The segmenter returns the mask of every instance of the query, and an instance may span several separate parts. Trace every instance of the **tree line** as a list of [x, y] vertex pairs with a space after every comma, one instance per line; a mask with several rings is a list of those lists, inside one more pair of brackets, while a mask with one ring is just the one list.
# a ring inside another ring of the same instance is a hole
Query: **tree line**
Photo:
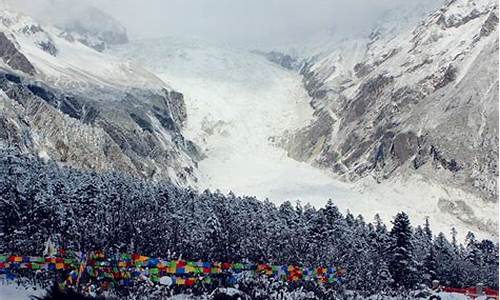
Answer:
[[255, 263], [290, 264], [305, 266], [340, 266], [347, 269], [345, 288], [373, 294], [391, 290], [410, 290], [436, 279], [449, 286], [464, 287], [472, 286], [480, 282], [492, 288], [498, 288], [498, 242], [476, 239], [473, 233], [469, 233], [463, 243], [456, 240], [456, 230], [452, 229], [450, 241], [444, 233], [432, 233], [428, 218], [423, 226], [412, 226], [408, 215], [402, 211], [395, 216], [390, 230], [377, 214], [372, 221], [350, 213], [342, 214], [332, 200], [319, 209], [306, 204], [285, 202], [278, 207], [267, 200], [260, 201], [254, 197], [206, 191], [198, 192], [192, 189], [177, 187], [167, 182], [151, 182], [114, 172], [101, 173], [60, 166], [53, 162], [46, 162], [36, 157], [23, 155], [11, 148], [0, 149], [0, 254], [40, 255], [48, 238], [56, 239], [63, 248], [83, 251], [100, 250], [112, 252], [134, 252], [161, 258], [237, 262], [246, 261]]

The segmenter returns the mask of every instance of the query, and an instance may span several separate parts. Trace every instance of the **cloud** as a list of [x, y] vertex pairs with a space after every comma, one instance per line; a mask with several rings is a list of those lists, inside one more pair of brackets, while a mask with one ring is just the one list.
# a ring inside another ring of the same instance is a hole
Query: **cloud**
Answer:
[[356, 27], [362, 28], [372, 22], [385, 8], [379, 0], [250, 0], [147, 0], [143, 1], [133, 0], [100, 0], [93, 3], [114, 14], [118, 19], [124, 22], [133, 36], [151, 37], [167, 34], [187, 34], [232, 41], [254, 41], [287, 38], [304, 38], [320, 30], [325, 30], [335, 27], [349, 28]]
[[95, 5], [113, 16], [126, 26], [131, 38], [149, 38], [170, 35], [189, 35], [231, 43], [267, 43], [279, 40], [302, 41], [319, 32], [331, 31], [344, 32], [359, 32], [365, 30], [374, 24], [385, 11], [407, 5], [417, 5], [424, 6], [437, 0], [274, 0], [10, 0], [21, 3], [29, 9], [39, 13], [48, 14], [47, 6], [58, 4], [58, 8], [50, 10], [51, 17], [56, 18], [67, 17], [67, 10], [63, 5], [72, 8], [84, 3]]

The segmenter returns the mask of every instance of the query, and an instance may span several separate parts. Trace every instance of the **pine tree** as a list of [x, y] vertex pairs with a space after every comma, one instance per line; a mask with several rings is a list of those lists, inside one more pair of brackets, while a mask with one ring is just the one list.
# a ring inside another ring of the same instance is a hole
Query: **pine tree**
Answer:
[[458, 243], [457, 242], [457, 235], [458, 233], [455, 227], [452, 227], [450, 232], [452, 240], [451, 239], [451, 243], [454, 249], [457, 250]]
[[224, 261], [222, 259], [225, 255], [223, 245], [224, 241], [222, 228], [220, 222], [216, 216], [211, 216], [206, 223], [208, 250], [209, 255], [206, 259], [217, 261]]
[[430, 221], [428, 216], [425, 219], [424, 228], [418, 226], [415, 232], [415, 244], [418, 245], [417, 253], [417, 257], [420, 262], [421, 260], [422, 270], [424, 271], [422, 275], [424, 282], [430, 286], [432, 280], [436, 279], [436, 254], [433, 243], [433, 235], [432, 231], [430, 227]]
[[428, 242], [431, 243], [433, 239], [433, 236], [432, 231], [430, 227], [430, 222], [429, 217], [426, 217], [425, 219], [424, 232]]
[[403, 212], [396, 214], [390, 234], [391, 239], [389, 269], [394, 281], [394, 286], [408, 289], [412, 288], [416, 283], [417, 270], [416, 269], [416, 262], [414, 256], [414, 248], [412, 242], [413, 234], [409, 218], [407, 214]]
[[[465, 247], [456, 241], [453, 232], [451, 244], [442, 233], [434, 239], [428, 220], [413, 233], [409, 218], [404, 212], [396, 215], [391, 232], [377, 215], [373, 224], [367, 224], [361, 216], [354, 218], [353, 214], [342, 215], [331, 200], [321, 209], [287, 203], [278, 208], [268, 200], [261, 201], [253, 197], [238, 197], [231, 193], [224, 195], [219, 192], [197, 192], [191, 189], [180, 188], [164, 182], [150, 182], [118, 173], [96, 173], [61, 167], [0, 149], [0, 214], [4, 231], [0, 232], [0, 252], [39, 255], [48, 234], [70, 250], [102, 248], [111, 252], [121, 250], [172, 259], [242, 261], [311, 266], [341, 266], [347, 269], [345, 289], [364, 290], [363, 296], [393, 288], [412, 288], [425, 274], [429, 275], [427, 279], [438, 279], [457, 286], [470, 286], [480, 282], [494, 288], [498, 286], [498, 244], [490, 241], [477, 241], [473, 234], [468, 234]], [[327, 287], [307, 283], [301, 287], [312, 286], [319, 298], [328, 299]], [[272, 292], [268, 279], [262, 290]], [[291, 284], [287, 288], [298, 286]]]
[[436, 255], [436, 278], [442, 282], [446, 282], [451, 285], [453, 285], [457, 282], [451, 282], [455, 281], [451, 276], [453, 255], [454, 255], [452, 246], [446, 238], [443, 233], [439, 233], [434, 242], [434, 251]]
[[436, 272], [437, 266], [436, 254], [434, 248], [432, 246], [424, 259], [423, 265], [425, 272], [423, 277], [424, 277], [429, 285], [432, 281], [437, 279], [437, 270]]
[[488, 240], [483, 240], [477, 245], [481, 252], [481, 261], [482, 263], [480, 269], [480, 281], [490, 287], [496, 289], [498, 288], [499, 277], [498, 276], [499, 274], [497, 268], [499, 261], [499, 254], [498, 243], [495, 245], [492, 241]]
[[466, 236], [465, 261], [465, 267], [468, 274], [464, 284], [471, 286], [476, 284], [481, 281], [480, 274], [480, 270], [482, 262], [481, 261], [481, 252], [478, 246], [475, 236], [472, 232], [468, 232]]

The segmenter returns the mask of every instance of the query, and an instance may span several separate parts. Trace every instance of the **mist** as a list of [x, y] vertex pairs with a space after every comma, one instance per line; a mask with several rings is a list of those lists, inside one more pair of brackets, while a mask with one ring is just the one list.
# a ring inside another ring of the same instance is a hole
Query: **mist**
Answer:
[[429, 7], [428, 3], [436, 2], [436, 6], [442, 1], [430, 0], [415, 1], [411, 0], [243, 0], [10, 0], [34, 15], [38, 15], [46, 20], [50, 18], [56, 20], [72, 17], [76, 17], [79, 5], [93, 5], [113, 16], [126, 27], [131, 39], [141, 39], [168, 36], [194, 36], [209, 40], [237, 44], [249, 44], [262, 45], [283, 42], [299, 42], [304, 41], [316, 35], [335, 32], [345, 35], [359, 34], [368, 31], [387, 11], [409, 6], [418, 7]]

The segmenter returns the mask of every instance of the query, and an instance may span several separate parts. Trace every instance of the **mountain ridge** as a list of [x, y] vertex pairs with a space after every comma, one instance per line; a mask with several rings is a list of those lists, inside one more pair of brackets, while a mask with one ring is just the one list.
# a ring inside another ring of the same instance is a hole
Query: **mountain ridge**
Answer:
[[[392, 38], [384, 38], [374, 35], [355, 52], [350, 41], [340, 45], [334, 53], [320, 55], [309, 60], [301, 70], [306, 88], [313, 99], [310, 104], [315, 110], [316, 121], [282, 141], [290, 156], [300, 161], [305, 161], [354, 181], [369, 177], [380, 183], [391, 178], [405, 178], [417, 175], [442, 185], [464, 190], [485, 201], [497, 203], [498, 191], [498, 76], [498, 39], [496, 35], [498, 20], [498, 9], [494, 1], [456, 1], [448, 2], [415, 28]], [[477, 220], [468, 200], [444, 198], [434, 204], [444, 213], [449, 213], [461, 218]]]
[[197, 147], [183, 137], [182, 131], [186, 118], [183, 95], [173, 90], [153, 74], [138, 66], [124, 63], [113, 57], [99, 52], [82, 41], [68, 39], [62, 30], [48, 25], [42, 25], [25, 15], [2, 9], [0, 23], [2, 34], [0, 40], [6, 47], [0, 63], [3, 108], [1, 116], [6, 143], [19, 142], [19, 148], [74, 166], [97, 170], [119, 170], [138, 176], [155, 179], [168, 179], [180, 185], [196, 182]]

